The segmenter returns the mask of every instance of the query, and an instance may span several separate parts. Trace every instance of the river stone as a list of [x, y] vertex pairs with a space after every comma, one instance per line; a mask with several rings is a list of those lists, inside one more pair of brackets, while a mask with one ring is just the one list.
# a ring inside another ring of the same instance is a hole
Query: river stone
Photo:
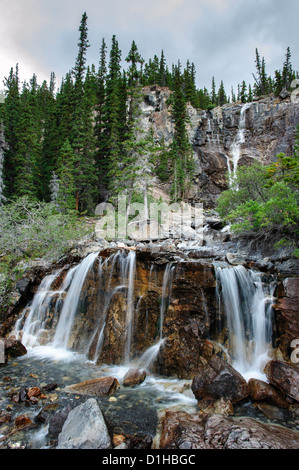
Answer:
[[98, 378], [87, 381], [85, 381], [65, 387], [65, 391], [71, 393], [75, 393], [80, 395], [95, 396], [109, 396], [114, 394], [119, 387], [119, 383], [117, 379], [112, 377], [101, 377], [103, 378]]
[[16, 337], [13, 335], [3, 341], [5, 341], [5, 353], [13, 357], [17, 357], [26, 355], [27, 354], [27, 350], [25, 346], [18, 340], [17, 341]]
[[160, 420], [160, 449], [299, 449], [299, 432], [277, 425], [272, 425], [263, 423], [251, 418], [243, 418], [239, 419], [231, 417], [214, 414], [197, 413], [191, 414], [181, 411], [171, 411], [167, 410]]
[[268, 362], [265, 368], [265, 372], [268, 379], [270, 383], [288, 396], [294, 399], [299, 402], [299, 365], [292, 365], [285, 362], [276, 360], [273, 360]]
[[207, 364], [202, 366], [198, 374], [194, 377], [191, 388], [197, 400], [199, 401], [205, 398], [221, 399], [221, 398], [234, 404], [246, 398], [249, 394], [249, 389], [246, 380], [230, 365], [223, 359], [215, 354], [208, 362]]
[[108, 449], [112, 447], [111, 441], [103, 415], [95, 399], [90, 397], [86, 402], [75, 408], [69, 413], [61, 432], [58, 437], [58, 444], [56, 449]]
[[145, 380], [146, 376], [146, 371], [142, 369], [129, 369], [127, 373], [125, 375], [123, 379], [123, 385], [126, 386], [133, 386], [141, 384]]
[[267, 383], [261, 380], [257, 379], [251, 378], [248, 383], [250, 391], [250, 396], [253, 401], [266, 401], [275, 406], [282, 408], [289, 408], [289, 403], [285, 400], [285, 396], [280, 391], [275, 389], [274, 387]]

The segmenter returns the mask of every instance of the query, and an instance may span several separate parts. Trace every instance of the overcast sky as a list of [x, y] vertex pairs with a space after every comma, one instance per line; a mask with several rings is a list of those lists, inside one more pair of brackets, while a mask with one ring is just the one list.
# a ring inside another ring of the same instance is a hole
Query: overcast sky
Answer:
[[282, 68], [287, 47], [291, 48], [293, 68], [299, 70], [299, 0], [116, 0], [0, 0], [0, 89], [3, 88], [3, 78], [9, 74], [10, 69], [18, 63], [21, 79], [29, 80], [35, 72], [39, 83], [49, 79], [51, 71], [55, 71], [58, 88], [63, 76], [74, 66], [77, 53], [78, 29], [84, 11], [88, 14], [89, 47], [87, 57], [87, 63], [98, 65], [100, 44], [104, 36], [109, 51], [113, 33], [117, 36], [123, 59], [127, 54], [134, 39], [145, 61], [157, 54], [159, 58], [163, 49], [169, 67], [179, 59], [184, 67], [188, 58], [196, 66], [197, 86], [210, 88], [213, 75], [218, 87], [222, 78], [227, 92], [243, 80], [253, 82], [252, 74], [255, 70], [255, 47], [259, 49], [261, 56], [265, 57], [268, 74], [273, 74], [274, 70]]

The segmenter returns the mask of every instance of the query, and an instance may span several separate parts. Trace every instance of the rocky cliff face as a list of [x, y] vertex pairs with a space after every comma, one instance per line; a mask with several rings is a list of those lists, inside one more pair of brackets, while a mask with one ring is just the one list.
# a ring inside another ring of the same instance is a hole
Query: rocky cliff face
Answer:
[[[267, 164], [275, 160], [276, 155], [281, 152], [292, 155], [297, 126], [299, 122], [299, 103], [293, 103], [290, 98], [284, 100], [270, 96], [259, 99], [245, 107], [240, 103], [234, 103], [215, 108], [209, 111], [196, 111], [189, 103], [187, 107], [189, 122], [187, 129], [193, 149], [196, 168], [194, 184], [189, 198], [204, 203], [206, 208], [212, 207], [218, 195], [227, 188], [227, 180], [228, 164], [230, 164], [230, 170], [233, 171], [234, 150], [238, 152], [238, 164], [243, 165], [255, 160]], [[153, 127], [155, 137], [159, 142], [163, 137], [166, 144], [170, 144], [173, 137], [174, 125], [167, 101], [171, 94], [170, 90], [156, 86], [143, 88], [144, 100], [141, 106], [143, 114], [141, 120], [141, 127], [146, 131]], [[244, 129], [243, 137], [240, 142], [238, 133], [242, 124], [242, 117]], [[167, 193], [169, 188], [154, 181], [155, 188], [162, 188]]]

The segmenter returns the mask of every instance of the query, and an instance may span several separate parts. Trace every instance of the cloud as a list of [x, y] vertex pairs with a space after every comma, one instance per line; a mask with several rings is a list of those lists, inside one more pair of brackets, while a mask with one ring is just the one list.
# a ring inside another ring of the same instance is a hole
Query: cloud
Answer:
[[48, 79], [52, 70], [57, 74], [57, 83], [70, 69], [74, 65], [77, 52], [78, 30], [82, 14], [86, 10], [88, 17], [89, 41], [91, 46], [88, 51], [88, 62], [97, 65], [101, 41], [104, 36], [109, 50], [112, 35], [116, 34], [124, 59], [134, 39], [146, 62], [156, 54], [159, 56], [163, 48], [169, 67], [179, 59], [184, 66], [188, 58], [195, 64], [199, 85], [209, 88], [214, 75], [218, 85], [223, 80], [227, 89], [243, 80], [252, 81], [252, 74], [255, 68], [255, 48], [257, 47], [265, 57], [269, 73], [282, 66], [286, 47], [291, 46], [293, 64], [297, 69], [299, 64], [299, 54], [297, 40], [299, 4], [296, 0], [218, 0], [84, 0], [25, 0], [0, 0], [0, 42], [1, 46], [0, 81], [18, 61], [21, 74], [29, 79], [35, 71], [39, 80]]

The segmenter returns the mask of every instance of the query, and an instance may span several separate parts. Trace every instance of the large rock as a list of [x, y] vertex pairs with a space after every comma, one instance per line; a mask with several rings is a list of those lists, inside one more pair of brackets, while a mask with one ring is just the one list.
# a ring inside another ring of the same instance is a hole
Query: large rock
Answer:
[[288, 396], [295, 400], [299, 402], [299, 365], [292, 365], [282, 361], [273, 360], [268, 362], [265, 368], [265, 372], [269, 382], [277, 388]]
[[81, 395], [92, 396], [108, 396], [113, 395], [119, 386], [119, 383], [117, 379], [112, 377], [101, 377], [103, 378], [98, 378], [87, 381], [85, 381], [65, 387], [65, 391]]
[[129, 369], [129, 370], [125, 375], [123, 379], [123, 385], [129, 387], [141, 384], [145, 380], [146, 376], [146, 371], [142, 369]]
[[291, 351], [290, 347], [293, 340], [299, 338], [298, 306], [299, 302], [299, 277], [292, 278], [286, 278], [278, 285], [277, 292], [277, 300], [274, 305], [276, 325], [277, 327], [277, 333], [280, 348], [283, 353], [286, 360], [290, 358]]
[[57, 449], [108, 449], [112, 447], [111, 441], [103, 415], [95, 399], [91, 398], [81, 405], [72, 410], [69, 414], [58, 437], [58, 442]]
[[15, 339], [17, 338], [13, 335], [6, 339], [5, 340], [5, 353], [10, 356], [15, 357], [23, 356], [27, 354], [27, 350], [25, 346], [19, 340]]
[[218, 356], [213, 356], [206, 365], [202, 367], [198, 374], [194, 377], [191, 388], [195, 396], [198, 401], [209, 397], [214, 399], [218, 399], [222, 398], [229, 401], [234, 404], [246, 398], [249, 394], [249, 389], [246, 380], [231, 366], [223, 359]]
[[261, 380], [253, 378], [249, 380], [248, 384], [250, 391], [250, 396], [253, 401], [266, 401], [275, 406], [282, 408], [288, 408], [289, 404], [284, 397], [286, 396], [269, 384]]
[[157, 445], [162, 449], [224, 449], [299, 449], [299, 432], [281, 426], [265, 424], [250, 418], [235, 419], [231, 417], [222, 416], [218, 414], [191, 414], [181, 411], [178, 412], [166, 411], [160, 420], [160, 443]]

